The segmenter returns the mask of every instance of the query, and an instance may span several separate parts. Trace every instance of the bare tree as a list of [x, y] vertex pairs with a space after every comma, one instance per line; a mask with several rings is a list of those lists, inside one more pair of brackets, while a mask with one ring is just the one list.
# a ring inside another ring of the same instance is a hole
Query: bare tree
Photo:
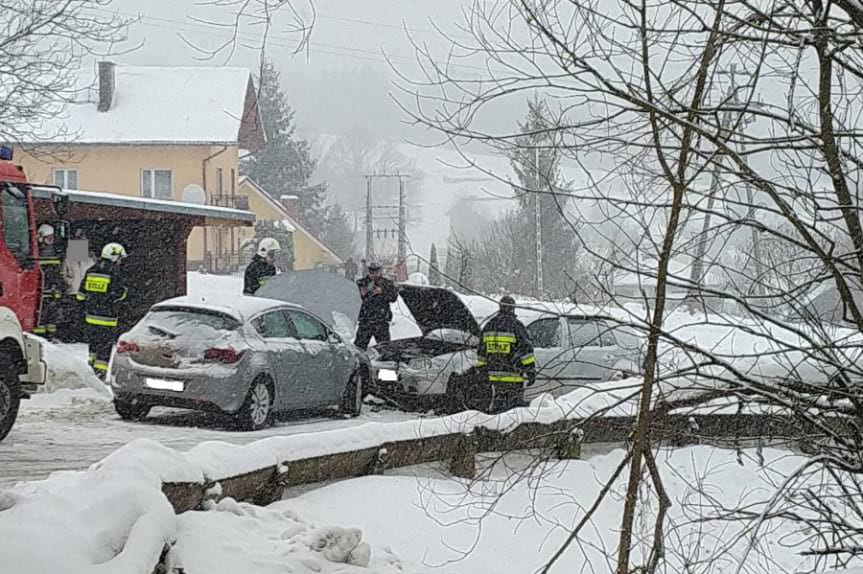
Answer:
[[74, 101], [87, 86], [82, 85], [79, 70], [85, 57], [103, 53], [124, 39], [128, 20], [95, 10], [106, 8], [111, 0], [5, 0], [0, 3], [0, 139], [7, 142], [38, 141], [58, 135], [45, 128], [45, 122], [59, 114], [65, 105]]
[[[854, 0], [784, 0], [767, 4], [746, 1], [501, 0], [475, 3], [466, 13], [462, 36], [453, 40], [449, 58], [437, 58], [425, 45], [415, 45], [424, 77], [403, 77], [404, 107], [417, 123], [436, 129], [469, 160], [464, 143], [482, 143], [510, 156], [520, 144], [517, 133], [497, 130], [482, 119], [502, 101], [539, 92], [559, 106], [560, 122], [548, 127], [562, 154], [582, 167], [581, 180], [565, 191], [549, 183], [528, 193], [566, 194], [588, 226], [619, 226], [613, 249], [599, 241], [581, 242], [590, 254], [625, 272], [637, 273], [650, 285], [641, 322], [647, 341], [637, 420], [629, 446], [627, 495], [616, 556], [616, 572], [656, 571], [668, 555], [663, 526], [669, 503], [653, 455], [651, 431], [661, 414], [655, 393], [665, 379], [684, 380], [690, 390], [724, 393], [782, 410], [812, 432], [807, 448], [812, 457], [757, 505], [759, 510], [714, 507], [716, 519], [733, 515], [752, 519], [749, 548], [756, 548], [758, 531], [770, 520], [798, 523], [806, 555], [842, 560], [863, 555], [859, 514], [863, 489], [863, 396], [860, 392], [861, 369], [863, 234], [859, 210], [863, 60], [857, 43], [863, 28], [863, 10]], [[700, 322], [721, 329], [742, 331], [764, 344], [760, 351], [694, 345], [664, 326], [671, 294], [678, 292], [732, 304], [744, 316], [728, 317], [711, 307]], [[843, 331], [810, 314], [790, 321], [788, 312], [806, 307], [806, 295], [819, 287], [833, 289], [848, 321]], [[702, 281], [703, 271], [691, 272], [693, 257], [725, 279], [724, 287]], [[487, 74], [466, 76], [449, 63], [466, 59], [478, 63]], [[638, 511], [652, 515], [646, 537], [635, 536]], [[732, 65], [747, 71], [743, 82], [728, 82]], [[633, 564], [633, 549], [641, 544], [644, 563]], [[733, 250], [748, 257], [744, 266], [726, 255]], [[761, 563], [745, 560], [739, 567], [757, 571]], [[765, 363], [782, 371], [764, 376]], [[687, 238], [687, 226], [703, 230]], [[584, 235], [573, 223], [571, 233]]]

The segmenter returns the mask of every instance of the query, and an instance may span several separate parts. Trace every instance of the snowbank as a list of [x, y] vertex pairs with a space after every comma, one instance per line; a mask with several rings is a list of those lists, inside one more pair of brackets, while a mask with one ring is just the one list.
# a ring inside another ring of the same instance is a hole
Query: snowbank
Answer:
[[56, 344], [43, 340], [43, 347], [44, 359], [47, 365], [46, 382], [44, 386], [40, 388], [41, 392], [52, 392], [64, 389], [74, 389], [91, 388], [109, 397], [110, 393], [106, 386], [97, 378], [87, 363], [88, 354], [86, 344]]

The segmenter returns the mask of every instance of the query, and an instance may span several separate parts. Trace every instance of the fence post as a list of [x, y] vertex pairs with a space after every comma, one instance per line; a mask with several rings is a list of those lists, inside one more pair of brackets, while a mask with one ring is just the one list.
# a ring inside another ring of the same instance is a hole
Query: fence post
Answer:
[[467, 434], [460, 437], [455, 446], [455, 451], [450, 461], [450, 472], [453, 476], [470, 479], [474, 478], [476, 473], [476, 462], [477, 446], [475, 437], [471, 434]]
[[556, 453], [559, 460], [572, 460], [581, 458], [581, 447], [584, 434], [582, 428], [575, 428], [564, 434], [557, 446]]

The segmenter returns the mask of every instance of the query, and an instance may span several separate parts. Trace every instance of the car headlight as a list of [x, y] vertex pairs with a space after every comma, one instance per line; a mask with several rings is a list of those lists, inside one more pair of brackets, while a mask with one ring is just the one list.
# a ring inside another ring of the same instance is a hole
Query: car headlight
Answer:
[[378, 379], [385, 382], [398, 382], [398, 375], [397, 371], [390, 369], [379, 369], [377, 375]]

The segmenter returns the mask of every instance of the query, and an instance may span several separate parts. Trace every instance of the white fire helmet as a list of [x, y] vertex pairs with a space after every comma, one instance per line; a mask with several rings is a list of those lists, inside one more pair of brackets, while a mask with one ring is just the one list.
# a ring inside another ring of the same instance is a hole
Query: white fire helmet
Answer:
[[42, 238], [48, 237], [54, 235], [54, 228], [49, 224], [41, 224], [37, 230], [37, 237]]
[[257, 254], [262, 257], [267, 257], [270, 253], [274, 254], [281, 250], [280, 244], [273, 238], [267, 237], [262, 239], [259, 243]]
[[101, 257], [116, 263], [120, 259], [127, 257], [126, 249], [119, 243], [112, 242], [105, 245], [102, 250]]

